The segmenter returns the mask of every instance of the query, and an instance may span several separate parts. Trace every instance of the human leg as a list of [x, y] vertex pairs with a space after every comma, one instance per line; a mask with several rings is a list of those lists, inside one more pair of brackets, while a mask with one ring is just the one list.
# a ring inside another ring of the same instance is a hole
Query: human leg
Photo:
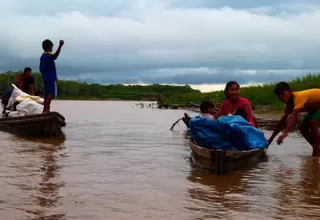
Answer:
[[300, 132], [303, 136], [308, 142], [311, 145], [313, 145], [312, 140], [312, 134], [310, 130], [310, 121], [306, 122], [304, 122], [300, 125], [299, 130]]
[[49, 94], [45, 97], [44, 102], [44, 104], [43, 113], [48, 112], [50, 112], [50, 105], [52, 100], [52, 96], [53, 95]]
[[45, 97], [44, 102], [44, 106], [43, 113], [48, 112], [50, 112], [50, 108], [51, 102], [57, 94], [57, 86], [55, 81], [45, 81], [44, 83]]
[[320, 111], [315, 112], [317, 113], [311, 112], [309, 112], [305, 117], [300, 127], [300, 132], [313, 148], [313, 152], [312, 156], [319, 157], [320, 157], [320, 134], [318, 126], [320, 121]]
[[318, 157], [320, 157], [320, 133], [319, 129], [320, 119], [320, 111], [319, 111], [313, 116], [313, 120], [311, 121], [312, 125], [311, 130], [313, 134], [313, 144], [314, 142], [313, 149], [313, 156]]

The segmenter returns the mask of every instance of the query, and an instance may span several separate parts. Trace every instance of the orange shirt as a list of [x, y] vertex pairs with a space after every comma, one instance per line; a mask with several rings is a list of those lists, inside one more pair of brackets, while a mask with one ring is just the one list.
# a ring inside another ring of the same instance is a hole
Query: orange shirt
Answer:
[[304, 109], [305, 105], [308, 104], [315, 104], [320, 102], [320, 89], [310, 89], [301, 91], [295, 92], [293, 92], [294, 102], [294, 109], [292, 110], [303, 109]]
[[320, 89], [310, 89], [306, 90], [294, 92], [293, 91], [294, 104], [293, 109], [290, 110], [288, 106], [286, 105], [284, 110], [284, 114], [291, 114], [293, 110], [295, 110], [299, 109], [303, 111], [308, 110], [304, 108], [306, 104], [313, 104], [320, 103]]

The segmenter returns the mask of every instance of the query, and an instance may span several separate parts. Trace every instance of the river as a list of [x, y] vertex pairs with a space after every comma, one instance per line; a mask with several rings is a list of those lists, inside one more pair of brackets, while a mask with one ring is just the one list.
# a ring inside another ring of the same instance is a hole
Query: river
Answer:
[[[109, 219], [148, 220], [243, 219], [319, 219], [320, 211], [320, 161], [311, 157], [311, 147], [296, 134], [292, 134], [280, 147], [275, 143], [270, 146], [266, 160], [259, 163], [253, 168], [223, 176], [216, 176], [194, 167], [190, 160], [190, 152], [183, 122], [176, 126], [175, 131], [169, 130], [173, 122], [183, 115], [183, 110], [161, 110], [136, 106], [134, 102], [108, 101], [53, 101], [52, 108], [66, 116], [67, 126], [63, 129], [67, 139], [43, 142], [21, 138], [7, 133], [0, 132], [1, 149], [0, 170], [0, 217], [4, 220], [22, 220], [27, 219], [40, 220], [104, 220]], [[271, 134], [266, 131], [266, 137]]]

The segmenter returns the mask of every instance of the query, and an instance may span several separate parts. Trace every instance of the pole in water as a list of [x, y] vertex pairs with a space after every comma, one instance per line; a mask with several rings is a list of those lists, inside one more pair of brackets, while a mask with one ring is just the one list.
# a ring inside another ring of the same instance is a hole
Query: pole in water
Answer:
[[181, 120], [183, 119], [181, 118], [180, 118], [174, 123], [173, 124], [170, 129], [172, 131], [176, 124]]

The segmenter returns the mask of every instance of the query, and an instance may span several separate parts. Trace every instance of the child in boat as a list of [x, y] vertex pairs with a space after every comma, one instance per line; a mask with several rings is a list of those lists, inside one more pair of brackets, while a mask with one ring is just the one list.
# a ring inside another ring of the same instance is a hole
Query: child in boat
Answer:
[[[214, 116], [214, 104], [210, 101], [203, 101], [200, 105], [200, 107], [201, 117], [206, 118], [211, 120], [215, 120]], [[188, 126], [189, 122], [191, 118], [187, 113], [184, 113], [184, 117], [182, 119], [188, 128]]]
[[200, 107], [201, 117], [206, 118], [212, 120], [214, 120], [213, 113], [214, 115], [214, 104], [210, 101], [203, 101], [200, 105]]
[[299, 128], [300, 132], [313, 148], [313, 152], [312, 156], [320, 157], [320, 133], [318, 127], [320, 120], [320, 89], [311, 89], [300, 91], [292, 92], [290, 85], [286, 82], [279, 82], [274, 89], [274, 93], [278, 96], [280, 100], [286, 104], [284, 112], [273, 133], [269, 140], [269, 145], [281, 130], [285, 124], [289, 115], [291, 114], [289, 121], [286, 128], [280, 137], [278, 138], [277, 143], [281, 144], [288, 134], [293, 127], [297, 124], [298, 116], [301, 112], [308, 112], [304, 118]]
[[250, 103], [249, 100], [240, 96], [240, 86], [237, 82], [233, 81], [229, 81], [226, 85], [224, 92], [226, 99], [222, 102], [221, 107], [218, 113], [214, 116], [216, 120], [217, 118], [221, 116], [235, 115], [239, 115], [241, 116], [249, 122], [252, 126], [257, 127], [255, 120], [253, 116], [252, 108]]
[[51, 100], [58, 95], [57, 80], [57, 75], [56, 70], [55, 61], [59, 55], [62, 47], [64, 45], [64, 41], [60, 40], [58, 48], [56, 52], [52, 54], [53, 43], [48, 39], [47, 39], [42, 42], [42, 47], [44, 51], [40, 59], [40, 64], [39, 68], [43, 78], [44, 86], [44, 107], [43, 112], [50, 112], [50, 108]]

